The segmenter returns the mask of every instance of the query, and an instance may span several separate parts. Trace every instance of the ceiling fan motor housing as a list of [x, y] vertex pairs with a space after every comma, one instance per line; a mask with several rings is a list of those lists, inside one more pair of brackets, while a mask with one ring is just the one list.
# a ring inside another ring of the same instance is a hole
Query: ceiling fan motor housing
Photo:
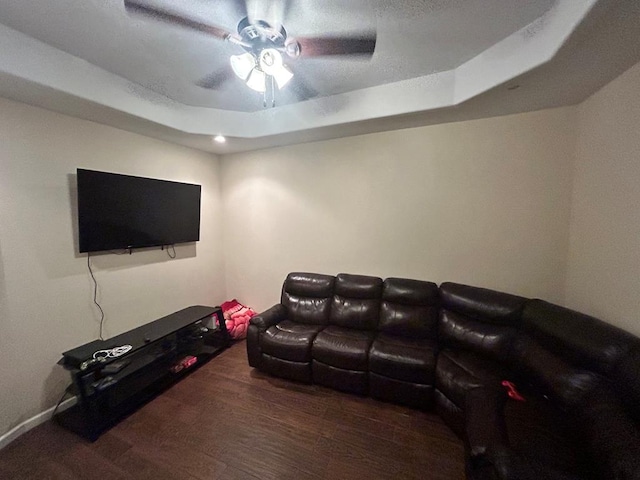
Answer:
[[293, 43], [297, 44], [297, 42], [287, 42], [287, 33], [283, 26], [276, 28], [270, 25], [268, 22], [261, 20], [251, 23], [246, 16], [238, 24], [237, 30], [243, 42], [243, 48], [248, 52], [254, 54], [257, 58], [264, 49], [274, 49], [287, 52], [297, 50], [287, 46]]

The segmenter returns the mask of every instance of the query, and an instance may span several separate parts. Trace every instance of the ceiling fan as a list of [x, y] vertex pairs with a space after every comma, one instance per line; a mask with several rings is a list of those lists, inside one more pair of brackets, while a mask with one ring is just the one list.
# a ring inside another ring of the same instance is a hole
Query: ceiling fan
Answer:
[[[250, 88], [263, 94], [263, 103], [266, 108], [269, 95], [271, 106], [275, 106], [275, 91], [284, 88], [294, 76], [292, 65], [298, 58], [328, 56], [357, 56], [372, 57], [376, 46], [376, 32], [347, 36], [291, 37], [282, 25], [276, 27], [263, 20], [250, 20], [246, 13], [246, 4], [243, 9], [245, 15], [238, 23], [236, 32], [231, 32], [219, 26], [190, 18], [168, 9], [151, 5], [148, 1], [124, 0], [125, 9], [130, 14], [143, 16], [167, 23], [184, 27], [232, 43], [245, 51], [229, 58], [230, 68], [212, 74], [197, 82], [200, 87], [211, 89], [217, 89], [234, 74]], [[304, 100], [318, 95], [313, 90], [298, 81], [299, 86]]]

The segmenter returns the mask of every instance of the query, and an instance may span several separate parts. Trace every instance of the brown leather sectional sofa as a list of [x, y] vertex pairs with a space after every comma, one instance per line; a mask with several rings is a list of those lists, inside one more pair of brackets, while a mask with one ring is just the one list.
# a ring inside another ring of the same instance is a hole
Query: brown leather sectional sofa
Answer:
[[[307, 273], [290, 273], [284, 282], [280, 303], [252, 319], [247, 338], [247, 352], [250, 365], [271, 374], [303, 382], [310, 382], [428, 410], [433, 408], [466, 444], [468, 479], [640, 479], [640, 339], [592, 317], [540, 300], [532, 300], [486, 289], [452, 283], [436, 284], [424, 281], [343, 274], [335, 276]], [[525, 398], [524, 402], [508, 399], [503, 381], [511, 381]]]

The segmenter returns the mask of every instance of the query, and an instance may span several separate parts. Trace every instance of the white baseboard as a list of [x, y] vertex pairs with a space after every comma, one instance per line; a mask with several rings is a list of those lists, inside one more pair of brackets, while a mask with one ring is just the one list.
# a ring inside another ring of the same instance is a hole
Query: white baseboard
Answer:
[[[0, 437], [0, 450], [25, 433], [30, 430], [52, 418], [55, 407], [52, 407], [28, 419]], [[60, 403], [57, 410], [59, 412], [63, 411], [71, 407], [77, 403], [77, 397], [74, 396]]]

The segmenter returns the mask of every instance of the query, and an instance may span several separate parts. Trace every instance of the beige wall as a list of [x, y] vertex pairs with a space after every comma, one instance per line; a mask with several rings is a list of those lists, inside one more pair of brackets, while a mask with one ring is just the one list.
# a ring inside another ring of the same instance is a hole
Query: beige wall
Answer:
[[100, 288], [99, 298], [107, 313], [104, 335], [111, 336], [191, 304], [214, 304], [233, 296], [260, 310], [278, 301], [281, 282], [289, 271], [345, 272], [463, 282], [546, 299], [592, 314], [640, 335], [640, 241], [640, 64], [579, 106], [524, 114], [369, 135], [227, 156], [220, 161], [214, 156], [28, 106], [0, 99], [0, 434], [54, 404], [69, 378], [56, 364], [61, 352], [97, 337], [99, 317], [91, 302], [92, 286], [86, 267], [86, 256], [76, 253], [74, 171], [80, 167], [203, 184], [201, 242], [177, 247], [178, 260], [171, 260], [157, 248], [127, 256], [103, 255], [92, 258]]
[[227, 293], [261, 310], [278, 301], [280, 285], [288, 272], [296, 270], [331, 273], [347, 272], [467, 283], [562, 302], [567, 258], [572, 166], [575, 142], [575, 107], [390, 132], [227, 156], [222, 161]]
[[99, 299], [106, 313], [105, 336], [109, 337], [193, 304], [215, 305], [225, 298], [220, 219], [219, 159], [211, 155], [17, 103], [0, 98], [0, 436], [21, 422], [55, 404], [69, 380], [68, 375], [57, 365], [61, 352], [97, 338], [99, 316], [92, 304], [92, 284], [87, 270], [86, 255], [77, 254], [74, 220], [75, 211], [74, 176], [76, 167], [80, 167], [202, 184], [201, 242], [176, 247], [177, 259], [171, 260], [160, 248], [135, 252], [131, 256], [104, 255], [91, 257], [99, 285]]
[[578, 109], [578, 137], [574, 179], [569, 260], [566, 290], [566, 301], [569, 306], [593, 314], [640, 336], [640, 64], [638, 64], [580, 105]]

